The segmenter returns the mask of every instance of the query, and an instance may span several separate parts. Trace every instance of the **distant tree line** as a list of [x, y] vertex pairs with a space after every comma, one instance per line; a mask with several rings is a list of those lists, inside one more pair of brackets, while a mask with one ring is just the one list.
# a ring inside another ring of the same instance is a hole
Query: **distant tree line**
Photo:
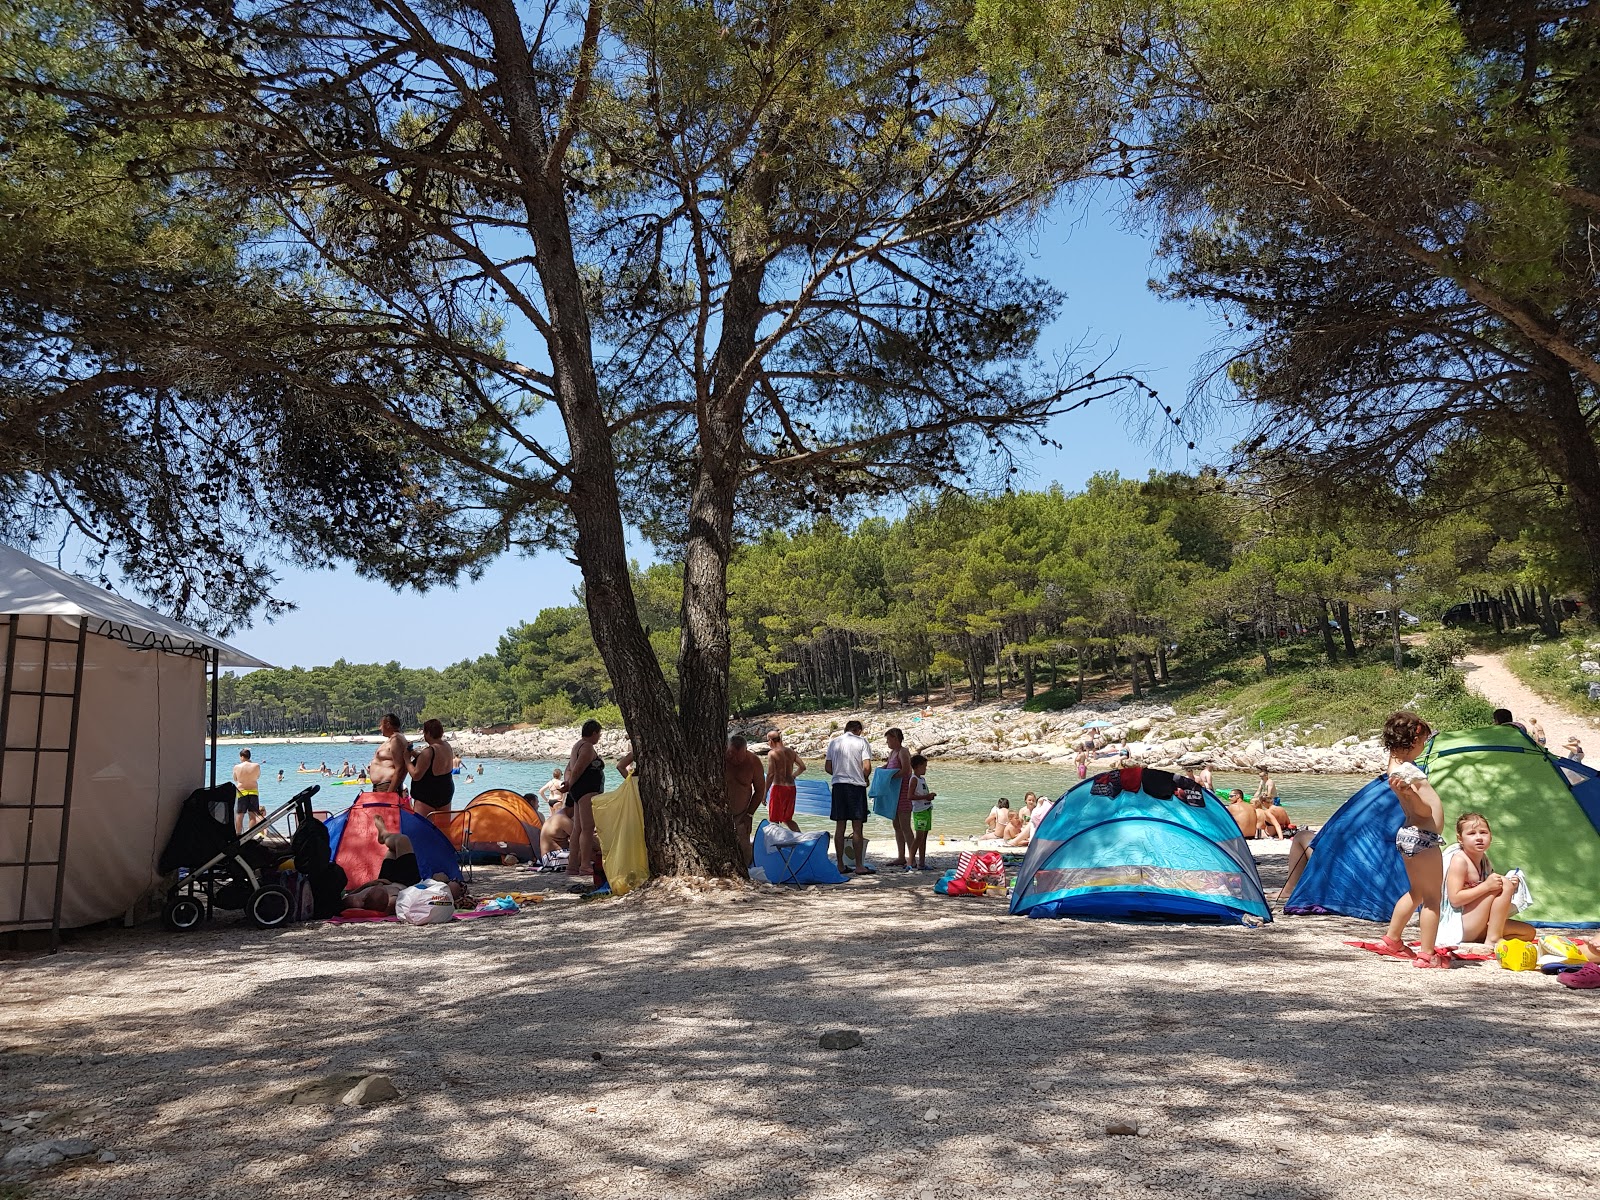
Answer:
[[[1168, 679], [1175, 656], [1191, 664], [1249, 650], [1270, 674], [1290, 640], [1318, 641], [1329, 663], [1380, 652], [1402, 658], [1408, 624], [1475, 601], [1483, 623], [1532, 625], [1556, 633], [1577, 575], [1562, 548], [1560, 512], [1500, 505], [1486, 516], [1452, 511], [1441, 496], [1277, 494], [1257, 480], [1165, 473], [1140, 482], [1102, 474], [1077, 494], [1056, 488], [979, 499], [956, 493], [913, 505], [902, 518], [872, 518], [849, 528], [822, 520], [797, 533], [772, 532], [739, 552], [730, 571], [735, 706], [744, 711], [949, 698], [1011, 698], [1064, 706], [1077, 698], [1090, 677], [1120, 681], [1136, 695]], [[568, 723], [592, 714], [619, 724], [617, 698], [580, 603], [549, 608], [503, 634], [493, 652], [439, 670], [341, 662], [324, 667], [261, 671], [225, 680], [221, 703], [227, 727], [265, 733], [372, 729], [387, 710], [414, 727], [427, 715], [461, 727], [514, 722]], [[673, 686], [682, 568], [662, 563], [633, 570], [640, 615]]]

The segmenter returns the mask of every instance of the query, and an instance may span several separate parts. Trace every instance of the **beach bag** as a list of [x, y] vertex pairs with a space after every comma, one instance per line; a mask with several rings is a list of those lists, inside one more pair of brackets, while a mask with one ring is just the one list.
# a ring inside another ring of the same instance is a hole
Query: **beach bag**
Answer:
[[453, 919], [455, 908], [453, 898], [447, 883], [430, 879], [401, 890], [395, 902], [395, 914], [401, 920], [412, 925], [422, 925], [447, 922]]
[[315, 919], [324, 920], [336, 915], [343, 909], [343, 896], [349, 881], [344, 869], [335, 863], [328, 863], [319, 869], [306, 873], [312, 895], [312, 914]]
[[869, 797], [873, 814], [892, 821], [897, 814], [900, 791], [899, 769], [879, 768], [873, 772], [869, 785]]
[[291, 840], [291, 848], [297, 870], [309, 877], [332, 862], [331, 839], [326, 825], [319, 819], [311, 818], [298, 825]]
[[311, 884], [310, 876], [298, 870], [281, 871], [277, 883], [289, 892], [292, 902], [289, 920], [293, 922], [306, 922], [315, 918], [315, 897]]

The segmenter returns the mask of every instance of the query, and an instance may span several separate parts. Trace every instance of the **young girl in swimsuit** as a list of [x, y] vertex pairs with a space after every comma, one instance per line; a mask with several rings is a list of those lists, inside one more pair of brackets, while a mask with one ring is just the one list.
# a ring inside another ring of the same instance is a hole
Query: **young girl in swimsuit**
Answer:
[[[1433, 731], [1417, 714], [1403, 710], [1392, 714], [1385, 723], [1381, 740], [1390, 753], [1388, 781], [1400, 803], [1405, 823], [1395, 834], [1395, 845], [1402, 855], [1410, 890], [1398, 900], [1381, 944], [1392, 957], [1411, 958], [1415, 967], [1448, 967], [1450, 958], [1436, 950], [1443, 885], [1442, 835], [1442, 803], [1423, 771], [1415, 765]], [[1404, 930], [1414, 912], [1421, 908], [1419, 952], [1414, 954], [1403, 942]]]
[[1459, 817], [1456, 826], [1458, 845], [1451, 848], [1446, 869], [1444, 917], [1441, 934], [1446, 941], [1495, 944], [1508, 936], [1532, 941], [1538, 934], [1532, 925], [1509, 918], [1518, 884], [1515, 876], [1507, 877], [1495, 872], [1486, 852], [1493, 838], [1487, 819], [1479, 813], [1469, 812]]

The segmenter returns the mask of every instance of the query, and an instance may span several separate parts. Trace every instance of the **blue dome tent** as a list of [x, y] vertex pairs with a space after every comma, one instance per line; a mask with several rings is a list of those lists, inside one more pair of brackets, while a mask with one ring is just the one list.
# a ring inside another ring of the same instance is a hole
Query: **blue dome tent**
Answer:
[[1253, 856], [1232, 816], [1218, 798], [1189, 779], [1158, 770], [1131, 768], [1103, 773], [1070, 789], [1051, 809], [1033, 837], [1019, 871], [1010, 906], [1012, 915], [1122, 919], [1167, 919], [1239, 923], [1250, 917], [1264, 922], [1272, 919]]
[[[1600, 924], [1600, 896], [1594, 881], [1600, 874], [1600, 778], [1590, 766], [1550, 755], [1516, 726], [1493, 726], [1435, 734], [1420, 762], [1437, 790], [1444, 809], [1445, 841], [1454, 841], [1454, 821], [1466, 810], [1485, 814], [1495, 835], [1489, 854], [1499, 868], [1521, 867], [1527, 878], [1534, 904], [1518, 916], [1537, 925], [1586, 927]], [[1362, 788], [1334, 813], [1312, 842], [1310, 860], [1283, 908], [1289, 914], [1332, 913], [1385, 922], [1408, 883], [1392, 838], [1404, 821], [1399, 802], [1383, 776]]]

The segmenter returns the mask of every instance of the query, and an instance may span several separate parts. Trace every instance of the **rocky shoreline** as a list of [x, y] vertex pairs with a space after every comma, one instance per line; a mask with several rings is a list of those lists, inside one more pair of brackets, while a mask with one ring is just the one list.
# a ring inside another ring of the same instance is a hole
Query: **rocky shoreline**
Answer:
[[[899, 725], [913, 750], [951, 762], [1071, 765], [1086, 723], [1106, 722], [1099, 732], [1112, 752], [1125, 746], [1130, 763], [1167, 768], [1193, 768], [1207, 762], [1221, 771], [1248, 771], [1263, 767], [1282, 774], [1360, 774], [1379, 771], [1387, 757], [1375, 737], [1346, 737], [1328, 745], [1319, 745], [1321, 728], [1292, 725], [1251, 736], [1245, 722], [1219, 709], [1180, 715], [1170, 706], [1157, 703], [1098, 703], [1050, 713], [1024, 713], [1019, 705], [990, 703], [981, 706], [920, 708], [907, 705], [847, 712], [780, 714], [732, 721], [731, 728], [746, 735], [759, 753], [767, 730], [776, 727], [802, 756], [819, 756], [831, 736], [854, 714], [865, 723], [869, 740], [881, 747], [883, 730]], [[492, 732], [458, 731], [448, 735], [461, 755], [528, 761], [564, 759], [578, 735], [577, 728], [521, 728]], [[601, 739], [601, 752], [613, 761], [628, 745], [622, 732], [607, 731]]]

